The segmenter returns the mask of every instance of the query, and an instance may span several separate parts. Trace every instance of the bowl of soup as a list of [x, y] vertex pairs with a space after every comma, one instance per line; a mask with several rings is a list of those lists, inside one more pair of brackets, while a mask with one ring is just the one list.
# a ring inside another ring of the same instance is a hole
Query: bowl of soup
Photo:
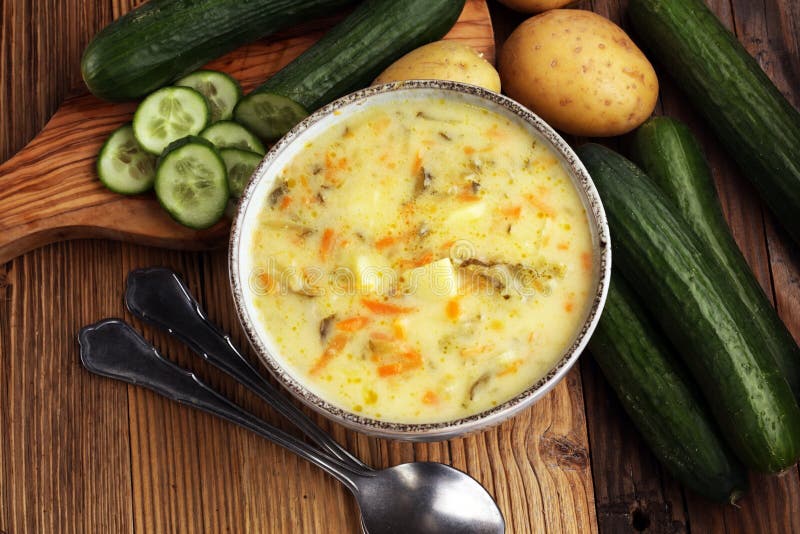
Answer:
[[301, 122], [269, 151], [243, 194], [230, 238], [230, 279], [238, 316], [258, 356], [280, 383], [307, 406], [348, 427], [379, 437], [415, 440], [445, 439], [494, 425], [532, 404], [554, 386], [576, 361], [599, 319], [608, 287], [611, 262], [608, 228], [602, 204], [586, 170], [566, 142], [535, 114], [507, 97], [470, 85], [444, 81], [410, 81], [365, 88], [328, 105]]

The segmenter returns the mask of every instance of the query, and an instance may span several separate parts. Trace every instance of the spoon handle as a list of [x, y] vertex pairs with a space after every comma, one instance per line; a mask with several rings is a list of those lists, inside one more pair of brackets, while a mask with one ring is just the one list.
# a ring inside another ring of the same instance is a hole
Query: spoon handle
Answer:
[[318, 466], [345, 484], [351, 491], [355, 491], [357, 481], [361, 476], [356, 469], [337, 458], [332, 457], [262, 420], [231, 402], [204, 383], [193, 373], [178, 366], [160, 355], [157, 350], [126, 323], [118, 319], [106, 319], [97, 323], [83, 328], [79, 333], [80, 359], [85, 368], [96, 374], [148, 388], [170, 399], [217, 416], [246, 428], [283, 447]]
[[372, 469], [345, 449], [267, 381], [256, 370], [233, 344], [229, 337], [207, 319], [199, 304], [177, 274], [170, 269], [157, 267], [134, 270], [128, 275], [125, 299], [128, 309], [135, 315], [149, 323], [166, 330], [180, 339], [210, 363], [243, 384], [293, 423], [314, 442], [342, 461], [347, 462], [363, 471]]

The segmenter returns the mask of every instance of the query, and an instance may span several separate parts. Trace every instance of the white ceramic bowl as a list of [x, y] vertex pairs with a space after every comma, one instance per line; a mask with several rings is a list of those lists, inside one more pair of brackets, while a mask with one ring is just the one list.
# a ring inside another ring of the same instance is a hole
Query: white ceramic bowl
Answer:
[[[607, 220], [598, 194], [587, 171], [569, 146], [548, 124], [522, 105], [506, 97], [475, 86], [447, 81], [417, 80], [370, 87], [350, 94], [324, 107], [301, 122], [273, 146], [255, 172], [241, 199], [238, 212], [232, 228], [229, 255], [229, 275], [237, 313], [251, 343], [261, 360], [282, 385], [304, 403], [325, 416], [350, 428], [379, 437], [420, 441], [434, 441], [458, 436], [497, 424], [528, 407], [550, 390], [568, 371], [577, 360], [597, 324], [607, 295], [611, 266], [611, 250]], [[272, 339], [259, 325], [250, 287], [251, 237], [257, 218], [280, 172], [304, 146], [307, 142], [345, 118], [356, 109], [397, 99], [426, 98], [431, 97], [453, 99], [488, 109], [507, 117], [523, 126], [558, 155], [579, 193], [589, 218], [595, 258], [592, 302], [583, 325], [572, 343], [548, 374], [511, 399], [491, 409], [454, 421], [406, 424], [383, 421], [365, 417], [343, 409], [318, 396], [305, 385], [302, 379], [285, 367]]]

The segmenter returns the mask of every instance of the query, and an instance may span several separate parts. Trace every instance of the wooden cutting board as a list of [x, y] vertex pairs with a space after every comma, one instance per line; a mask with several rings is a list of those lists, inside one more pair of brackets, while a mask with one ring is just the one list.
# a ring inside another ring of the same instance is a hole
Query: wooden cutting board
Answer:
[[[128, 197], [116, 194], [106, 189], [97, 179], [95, 169], [96, 157], [107, 136], [116, 128], [131, 119], [137, 103], [108, 103], [84, 91], [65, 100], [39, 135], [20, 152], [0, 166], [0, 264], [37, 247], [57, 241], [80, 238], [107, 238], [170, 248], [197, 250], [218, 247], [227, 242], [229, 224], [226, 219], [208, 230], [197, 231], [186, 228], [172, 221], [151, 194]], [[246, 92], [257, 86], [319, 39], [322, 33], [336, 21], [338, 17], [290, 30], [243, 47], [209, 64], [208, 68], [224, 71], [239, 80]], [[494, 38], [486, 0], [468, 0], [461, 17], [446, 38], [463, 41], [483, 53], [491, 62], [494, 58]]]

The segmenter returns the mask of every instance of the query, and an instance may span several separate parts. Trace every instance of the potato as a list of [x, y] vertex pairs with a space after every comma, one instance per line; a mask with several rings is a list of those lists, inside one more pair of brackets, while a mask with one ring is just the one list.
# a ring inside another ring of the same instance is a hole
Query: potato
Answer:
[[637, 127], [649, 117], [655, 106], [658, 94], [658, 81], [652, 65], [621, 28], [601, 16], [588, 11], [563, 9], [549, 11], [528, 19], [513, 32], [504, 45], [500, 56], [499, 69], [503, 86], [507, 94], [532, 110], [557, 129], [573, 135], [596, 137], [620, 135]]
[[480, 86], [495, 92], [500, 92], [500, 77], [494, 67], [471, 47], [462, 43], [448, 40], [442, 40], [425, 45], [408, 53], [393, 63], [376, 78], [372, 85], [414, 79], [432, 79], [449, 80], [467, 83]]
[[549, 10], [559, 8], [571, 3], [575, 2], [575, 0], [498, 0], [503, 4], [512, 9], [525, 13], [538, 13]]

